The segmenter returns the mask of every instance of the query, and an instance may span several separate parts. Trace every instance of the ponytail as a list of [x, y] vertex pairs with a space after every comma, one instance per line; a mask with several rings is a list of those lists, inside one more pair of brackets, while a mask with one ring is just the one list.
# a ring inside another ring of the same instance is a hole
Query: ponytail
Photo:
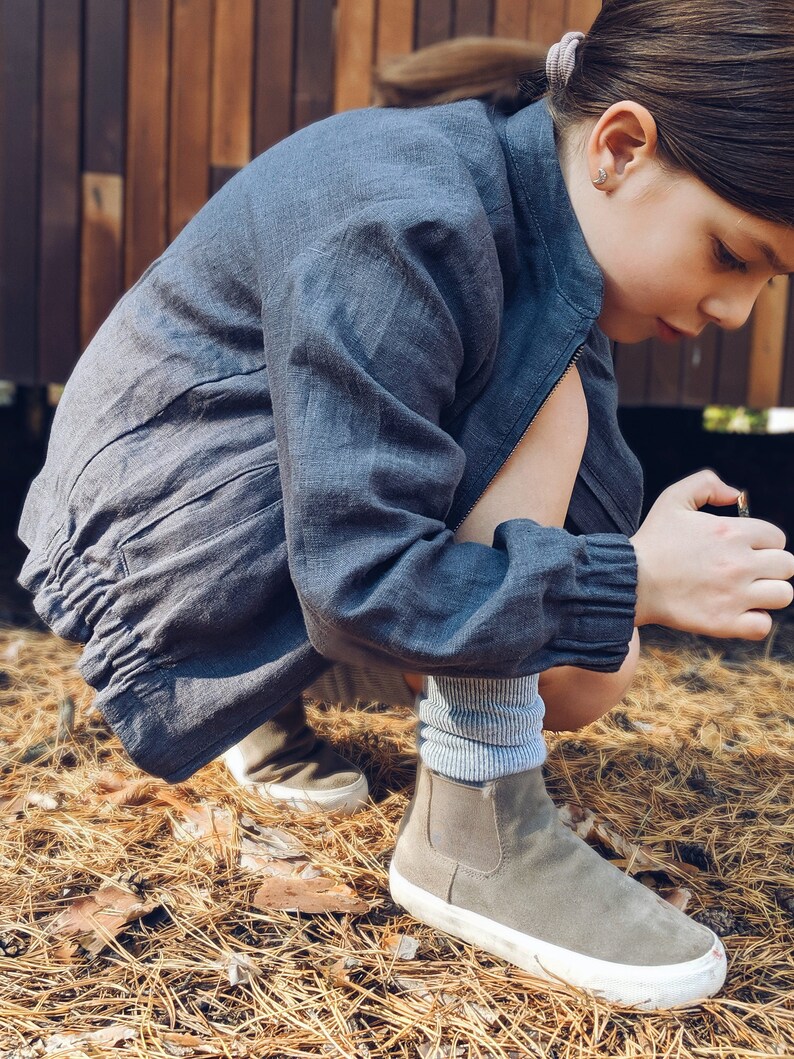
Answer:
[[545, 67], [547, 49], [534, 43], [504, 38], [462, 37], [432, 45], [382, 64], [375, 73], [375, 97], [377, 105], [389, 107], [414, 107], [453, 102], [473, 98], [482, 99], [504, 111], [511, 113], [541, 97], [548, 89]]
[[595, 122], [615, 102], [632, 99], [648, 108], [657, 123], [659, 161], [670, 170], [690, 173], [731, 204], [773, 222], [794, 225], [794, 20], [791, 0], [605, 0], [590, 29], [577, 48], [570, 77], [550, 87], [545, 71], [546, 49], [537, 44], [498, 38], [460, 38], [435, 45], [384, 64], [375, 77], [379, 104], [385, 106], [414, 107], [478, 97], [510, 113], [545, 96], [562, 147], [570, 129]]

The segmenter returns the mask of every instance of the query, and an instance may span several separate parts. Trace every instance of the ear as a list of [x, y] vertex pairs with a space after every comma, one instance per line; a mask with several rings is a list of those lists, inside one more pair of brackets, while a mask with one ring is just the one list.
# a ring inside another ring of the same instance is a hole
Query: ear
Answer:
[[648, 109], [634, 101], [622, 101], [612, 105], [605, 111], [592, 129], [587, 144], [588, 165], [593, 173], [603, 168], [610, 179], [604, 190], [614, 190], [614, 179], [626, 176], [643, 163], [654, 158], [657, 146], [657, 129], [655, 120]]

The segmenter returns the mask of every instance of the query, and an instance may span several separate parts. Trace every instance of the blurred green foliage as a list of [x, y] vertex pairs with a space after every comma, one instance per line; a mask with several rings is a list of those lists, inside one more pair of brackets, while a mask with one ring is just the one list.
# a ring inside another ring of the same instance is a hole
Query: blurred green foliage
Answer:
[[763, 434], [767, 432], [769, 413], [767, 409], [749, 409], [744, 407], [724, 406], [707, 406], [703, 413], [703, 426], [706, 431], [721, 433]]

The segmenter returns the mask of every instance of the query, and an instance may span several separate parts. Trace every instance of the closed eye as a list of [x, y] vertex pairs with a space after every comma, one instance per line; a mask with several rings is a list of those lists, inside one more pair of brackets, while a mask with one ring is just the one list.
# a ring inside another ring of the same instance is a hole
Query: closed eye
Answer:
[[714, 247], [715, 257], [720, 264], [732, 270], [747, 274], [748, 268], [748, 263], [738, 258], [719, 240], [715, 240]]

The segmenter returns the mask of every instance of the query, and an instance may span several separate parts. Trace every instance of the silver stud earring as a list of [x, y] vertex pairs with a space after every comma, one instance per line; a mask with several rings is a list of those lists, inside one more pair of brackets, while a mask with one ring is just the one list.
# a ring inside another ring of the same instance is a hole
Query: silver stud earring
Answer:
[[598, 177], [593, 180], [593, 184], [597, 186], [603, 185], [607, 180], [607, 174], [604, 168], [598, 168]]

